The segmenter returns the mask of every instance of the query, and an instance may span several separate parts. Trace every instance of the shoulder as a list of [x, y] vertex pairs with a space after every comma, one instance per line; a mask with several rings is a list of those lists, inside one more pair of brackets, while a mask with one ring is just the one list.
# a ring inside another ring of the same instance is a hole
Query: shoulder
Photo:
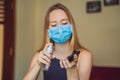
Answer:
[[92, 68], [92, 53], [88, 50], [81, 49], [80, 51], [81, 51], [79, 56], [78, 59], [78, 65], [77, 65], [80, 78], [80, 79], [89, 80], [90, 73]]
[[92, 53], [88, 50], [80, 49], [80, 53], [79, 57], [82, 58], [92, 58]]
[[91, 63], [92, 65], [92, 57], [93, 59], [92, 53], [88, 50], [80, 49], [80, 54], [78, 58], [78, 60], [81, 64], [82, 62], [85, 63]]

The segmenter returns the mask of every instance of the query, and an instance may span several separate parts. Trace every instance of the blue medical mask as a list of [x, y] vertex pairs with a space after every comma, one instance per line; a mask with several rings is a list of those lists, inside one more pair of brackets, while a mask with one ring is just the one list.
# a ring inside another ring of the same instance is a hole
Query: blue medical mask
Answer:
[[55, 27], [49, 29], [48, 31], [50, 39], [51, 39], [55, 42], [61, 44], [65, 43], [66, 42], [71, 38], [72, 34], [72, 25], [71, 24], [67, 24], [65, 25], [59, 25]]

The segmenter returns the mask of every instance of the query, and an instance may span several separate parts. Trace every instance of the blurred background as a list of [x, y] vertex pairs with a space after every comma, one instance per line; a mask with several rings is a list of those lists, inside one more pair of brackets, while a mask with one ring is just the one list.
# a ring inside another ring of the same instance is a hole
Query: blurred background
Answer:
[[[68, 0], [32, 0], [0, 0], [0, 80], [21, 80], [26, 73], [29, 67], [32, 58], [36, 51], [40, 48], [43, 28], [45, 14], [48, 8], [52, 5], [58, 2], [59, 2], [65, 5], [71, 12], [74, 18], [77, 27], [77, 31], [81, 44], [83, 45], [91, 51], [93, 55], [93, 66], [107, 68], [118, 69], [120, 73], [120, 2], [119, 0], [119, 4], [113, 5], [106, 5], [104, 4], [104, 0]], [[94, 3], [95, 1], [99, 1], [101, 5], [97, 5], [87, 6], [88, 2], [90, 2]], [[90, 9], [94, 10], [95, 6], [101, 8], [97, 11], [88, 12], [87, 10], [91, 10]], [[104, 80], [102, 79], [95, 79], [98, 80]], [[110, 1], [114, 1], [112, 0], [107, 0]]]

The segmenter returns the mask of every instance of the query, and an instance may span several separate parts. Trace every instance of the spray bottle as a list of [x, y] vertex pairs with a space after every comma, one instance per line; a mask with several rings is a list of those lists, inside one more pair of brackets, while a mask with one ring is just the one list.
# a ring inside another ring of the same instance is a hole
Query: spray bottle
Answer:
[[[47, 49], [47, 54], [52, 54], [53, 50], [53, 45], [50, 45]], [[49, 67], [44, 64], [42, 64], [42, 70], [46, 70], [44, 71], [48, 70]]]

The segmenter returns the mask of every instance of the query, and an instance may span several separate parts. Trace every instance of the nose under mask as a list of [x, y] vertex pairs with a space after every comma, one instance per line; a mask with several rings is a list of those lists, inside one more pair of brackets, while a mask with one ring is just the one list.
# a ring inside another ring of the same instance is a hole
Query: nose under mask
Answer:
[[48, 32], [50, 39], [51, 39], [55, 42], [61, 44], [65, 43], [66, 42], [71, 38], [73, 30], [72, 32], [72, 25], [70, 24], [66, 24], [68, 25], [60, 25], [49, 29]]

